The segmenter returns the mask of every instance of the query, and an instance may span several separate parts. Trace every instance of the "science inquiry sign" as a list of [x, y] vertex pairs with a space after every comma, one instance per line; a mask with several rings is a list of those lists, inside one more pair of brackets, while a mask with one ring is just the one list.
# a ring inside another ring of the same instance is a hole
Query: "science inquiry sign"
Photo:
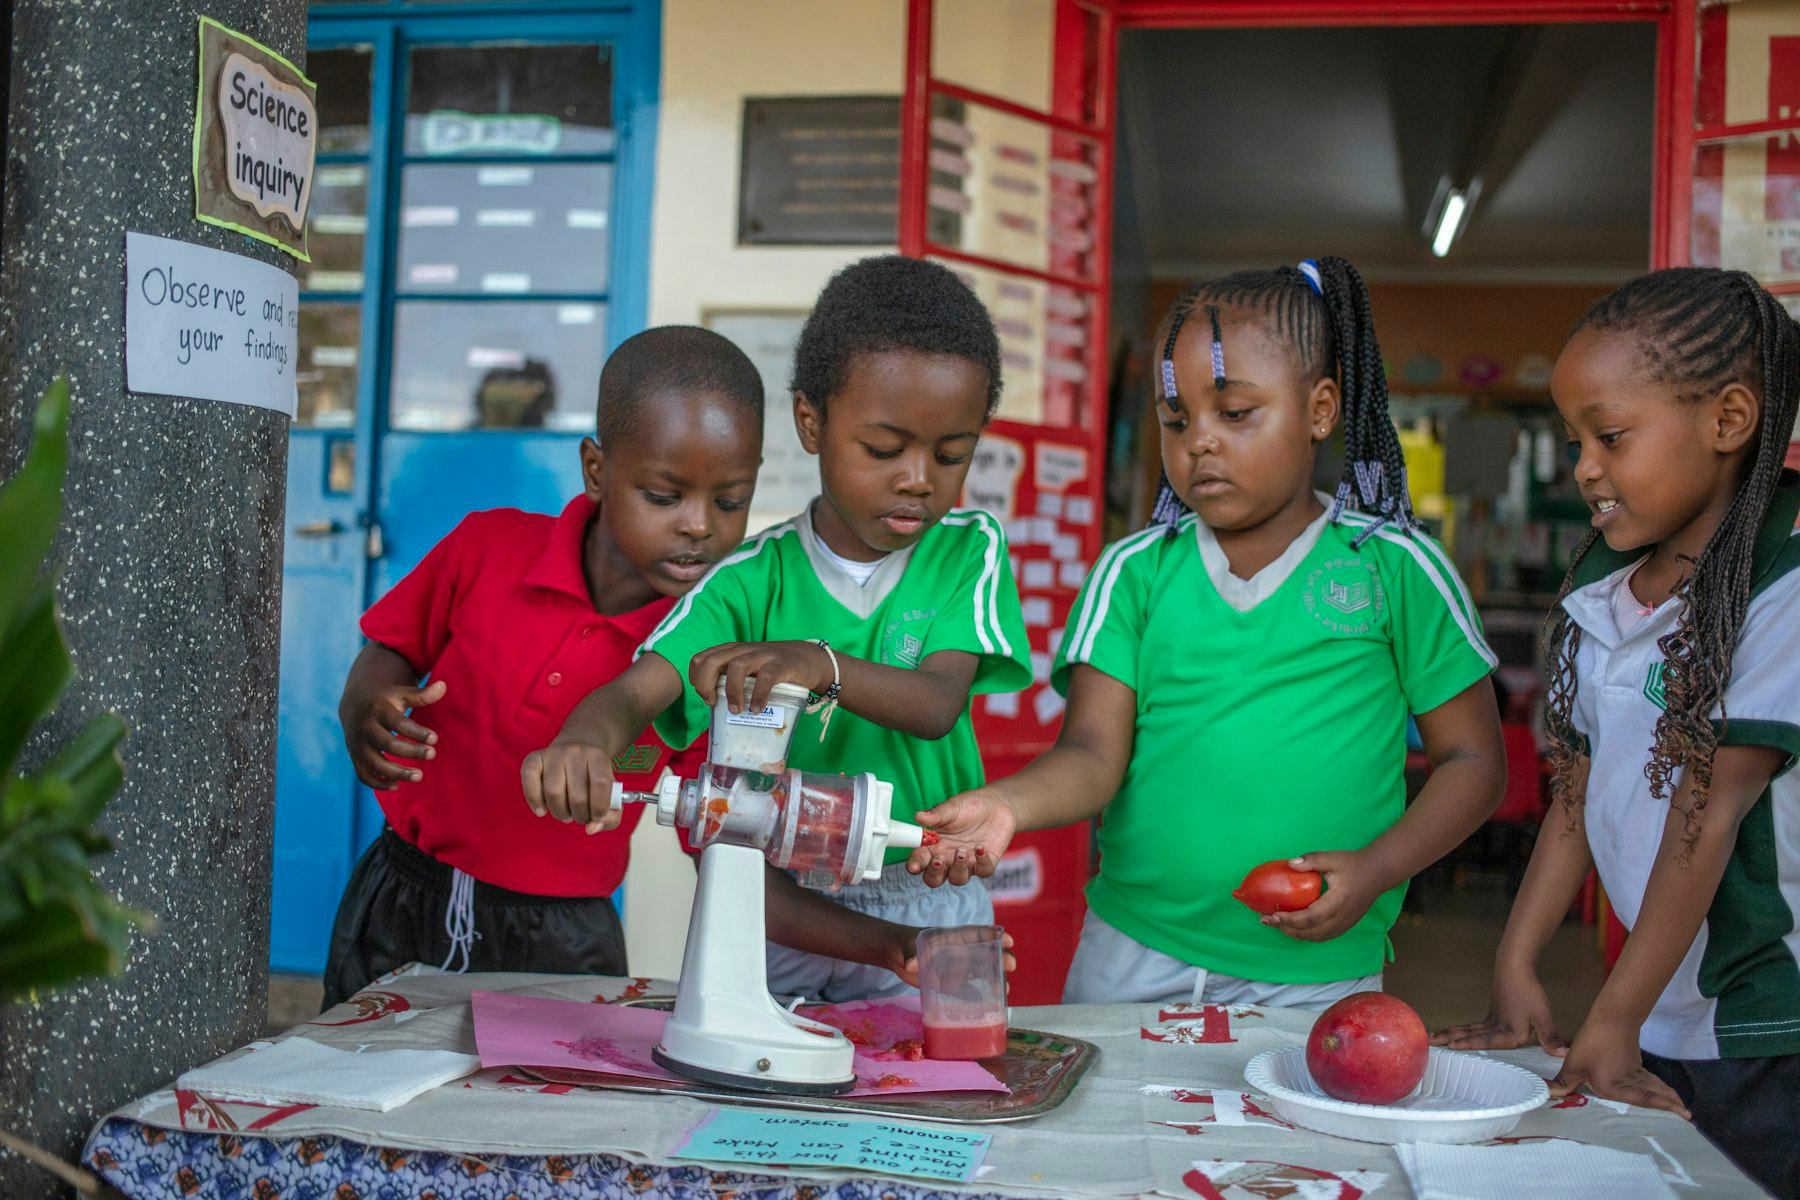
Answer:
[[193, 158], [196, 219], [235, 230], [277, 246], [303, 261], [310, 261], [306, 246], [306, 216], [313, 186], [318, 134], [316, 87], [290, 61], [261, 44], [206, 17], [199, 18], [198, 89], [195, 118]]

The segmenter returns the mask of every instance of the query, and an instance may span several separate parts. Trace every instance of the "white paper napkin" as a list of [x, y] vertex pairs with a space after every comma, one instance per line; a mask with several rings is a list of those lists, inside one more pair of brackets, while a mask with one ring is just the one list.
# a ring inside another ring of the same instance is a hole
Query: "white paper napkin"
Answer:
[[1419, 1200], [1561, 1200], [1674, 1200], [1674, 1195], [1651, 1156], [1561, 1140], [1500, 1146], [1424, 1144], [1400, 1144], [1394, 1148]]
[[294, 1037], [273, 1045], [254, 1048], [245, 1056], [188, 1071], [177, 1080], [178, 1088], [266, 1103], [304, 1103], [387, 1112], [423, 1093], [479, 1069], [478, 1056], [442, 1050], [403, 1049], [355, 1052], [328, 1047], [304, 1037]]

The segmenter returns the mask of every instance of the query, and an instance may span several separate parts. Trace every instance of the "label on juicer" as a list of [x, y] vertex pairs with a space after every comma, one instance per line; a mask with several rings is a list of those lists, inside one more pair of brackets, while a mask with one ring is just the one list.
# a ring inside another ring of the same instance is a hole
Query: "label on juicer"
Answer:
[[734, 726], [747, 726], [760, 728], [779, 729], [783, 727], [783, 711], [773, 706], [767, 706], [758, 712], [747, 711], [727, 715], [727, 724]]

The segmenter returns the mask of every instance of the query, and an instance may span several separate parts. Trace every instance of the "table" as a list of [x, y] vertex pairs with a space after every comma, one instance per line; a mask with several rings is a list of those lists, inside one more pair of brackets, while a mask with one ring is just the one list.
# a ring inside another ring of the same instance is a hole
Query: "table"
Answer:
[[[1408, 1200], [1413, 1192], [1391, 1148], [1298, 1131], [1271, 1116], [1243, 1082], [1243, 1065], [1260, 1050], [1302, 1043], [1313, 1017], [1305, 1012], [1252, 1006], [1118, 1005], [1017, 1008], [1013, 1023], [1084, 1038], [1100, 1046], [1100, 1058], [1065, 1106], [1033, 1122], [979, 1127], [995, 1136], [980, 1175], [968, 1186], [813, 1171], [774, 1175], [676, 1162], [669, 1153], [715, 1106], [687, 1097], [629, 1094], [549, 1084], [501, 1069], [480, 1071], [384, 1114], [332, 1107], [258, 1105], [167, 1088], [126, 1105], [103, 1120], [90, 1138], [84, 1161], [132, 1200], [386, 1199], [435, 1193], [458, 1200], [535, 1200], [595, 1196], [736, 1196], [738, 1200], [960, 1197], [1296, 1196], [1306, 1200]], [[306, 1036], [336, 1047], [474, 1049], [467, 997], [478, 988], [604, 1002], [673, 990], [659, 981], [516, 974], [452, 975], [414, 966], [378, 982], [346, 1004], [281, 1036]], [[1762, 1194], [1687, 1123], [1671, 1115], [1577, 1096], [1527, 1115], [1506, 1143], [1563, 1138], [1651, 1155], [1680, 1196], [1749, 1197]], [[1549, 1075], [1553, 1061], [1533, 1049], [1496, 1055]]]

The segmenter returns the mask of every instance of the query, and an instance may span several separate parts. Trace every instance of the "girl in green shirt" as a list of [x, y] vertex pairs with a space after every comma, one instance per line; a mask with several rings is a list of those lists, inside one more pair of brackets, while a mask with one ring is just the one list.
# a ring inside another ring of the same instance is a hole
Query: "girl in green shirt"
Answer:
[[[1504, 775], [1500, 727], [1488, 674], [1495, 664], [1467, 593], [1440, 547], [1420, 531], [1408, 503], [1406, 479], [1364, 285], [1348, 262], [1330, 258], [1278, 270], [1245, 272], [1187, 289], [1162, 323], [1157, 402], [1165, 480], [1152, 527], [1110, 546], [1091, 570], [1059, 647], [1052, 680], [1070, 701], [1057, 745], [1016, 775], [952, 799], [918, 818], [943, 839], [910, 862], [931, 885], [987, 874], [1018, 830], [1065, 825], [1101, 814], [1099, 872], [1087, 889], [1089, 913], [1064, 996], [1067, 1001], [1243, 1002], [1321, 1008], [1349, 993], [1376, 987], [1406, 880], [1468, 836], [1498, 804]], [[1274, 859], [1324, 874], [1325, 893], [1305, 910], [1260, 917], [1230, 896], [1250, 868]], [[1407, 715], [1415, 714], [1434, 772], [1409, 808], [1403, 780]], [[1341, 422], [1347, 462], [1335, 496], [1314, 491], [1315, 458]]]

